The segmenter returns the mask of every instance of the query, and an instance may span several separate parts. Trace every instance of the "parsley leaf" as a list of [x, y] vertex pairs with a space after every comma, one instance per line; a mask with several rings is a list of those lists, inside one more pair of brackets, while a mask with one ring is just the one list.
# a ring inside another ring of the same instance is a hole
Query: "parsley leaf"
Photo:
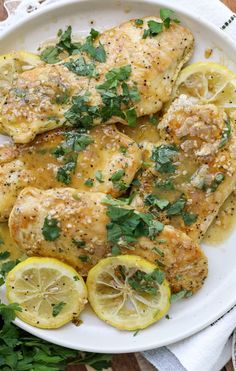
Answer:
[[223, 128], [222, 136], [219, 146], [219, 148], [221, 148], [225, 146], [229, 139], [230, 138], [232, 129], [231, 128], [231, 124], [230, 119], [226, 120], [225, 121], [225, 125], [226, 125], [224, 129]]
[[157, 35], [163, 31], [163, 23], [160, 23], [153, 20], [149, 20], [151, 21], [148, 21], [148, 29], [146, 29], [144, 30], [143, 39], [146, 39], [148, 37], [153, 37]]
[[65, 119], [73, 126], [78, 126], [82, 127], [87, 128], [91, 127], [95, 118], [100, 117], [100, 111], [98, 106], [92, 106], [88, 104], [90, 94], [87, 92], [83, 95], [79, 95], [72, 97], [72, 105], [64, 114]]
[[95, 174], [95, 176], [96, 180], [100, 183], [104, 183], [102, 171], [101, 170], [97, 170]]
[[150, 195], [145, 196], [145, 200], [144, 200], [146, 205], [148, 205], [155, 206], [161, 210], [165, 209], [169, 204], [169, 201], [165, 199], [161, 199], [154, 195], [150, 194]]
[[153, 37], [159, 34], [164, 31], [164, 28], [169, 28], [172, 21], [176, 23], [180, 23], [180, 22], [176, 17], [175, 19], [175, 15], [173, 11], [165, 8], [161, 8], [160, 11], [160, 17], [162, 21], [162, 23], [152, 20], [148, 21], [148, 29], [146, 29], [144, 30], [143, 39], [145, 39], [148, 37]]
[[59, 39], [55, 46], [51, 46], [47, 47], [41, 52], [40, 57], [41, 59], [47, 63], [51, 64], [58, 63], [60, 60], [60, 55], [62, 52], [66, 52], [70, 55], [74, 54], [76, 50], [78, 52], [79, 46], [80, 48], [80, 43], [73, 43], [71, 38], [72, 30], [71, 26], [68, 26], [68, 27], [64, 32], [61, 30], [58, 31], [58, 35]]
[[72, 179], [71, 177], [71, 173], [75, 173], [75, 171], [77, 163], [77, 159], [78, 155], [76, 154], [74, 154], [69, 157], [66, 160], [64, 165], [58, 168], [57, 175], [57, 180], [62, 183], [67, 184], [67, 185], [71, 183]]
[[57, 146], [53, 153], [55, 157], [59, 157], [64, 156], [64, 165], [58, 168], [57, 175], [57, 180], [65, 184], [70, 184], [72, 179], [71, 178], [71, 173], [75, 172], [76, 166], [77, 164], [78, 152], [83, 151], [89, 144], [93, 143], [93, 139], [88, 135], [80, 132], [72, 131], [64, 134], [66, 139], [61, 145]]
[[56, 317], [61, 311], [66, 304], [67, 303], [62, 302], [58, 302], [60, 303], [52, 304], [53, 308], [52, 313], [53, 317]]
[[0, 252], [0, 260], [6, 260], [10, 255], [11, 254], [7, 251], [3, 251], [5, 252]]
[[61, 231], [60, 227], [58, 227], [58, 220], [54, 218], [50, 218], [47, 216], [44, 221], [43, 227], [42, 229], [42, 233], [46, 241], [53, 241], [57, 239], [60, 235]]
[[65, 62], [64, 65], [66, 67], [71, 71], [80, 76], [85, 76], [94, 77], [94, 78], [98, 77], [98, 74], [96, 70], [95, 64], [92, 62], [86, 62], [84, 58], [83, 57], [77, 58], [79, 59], [68, 61], [70, 62]]
[[184, 289], [180, 291], [171, 295], [171, 303], [175, 302], [181, 299], [189, 297], [192, 295], [192, 292], [185, 289]]
[[79, 259], [83, 262], [89, 262], [90, 261], [90, 257], [86, 255], [81, 254], [79, 257]]
[[166, 179], [168, 180], [160, 181], [159, 181], [155, 183], [155, 187], [160, 189], [163, 190], [167, 191], [174, 190], [175, 188], [173, 181], [170, 179]]
[[122, 180], [121, 180], [124, 176], [125, 175], [125, 171], [123, 169], [119, 169], [114, 173], [112, 174], [111, 179], [112, 182], [114, 187], [115, 188], [121, 191], [124, 190], [126, 190], [129, 186]]
[[6, 305], [0, 302], [0, 368], [3, 370], [25, 370], [50, 371], [65, 370], [68, 364], [72, 365], [79, 364], [87, 364], [99, 371], [109, 367], [112, 355], [89, 353], [73, 350], [52, 344], [49, 343], [30, 334], [10, 323], [15, 317], [15, 311], [19, 311], [22, 309], [16, 304], [12, 304]]
[[197, 215], [193, 213], [183, 212], [182, 215], [183, 220], [186, 226], [187, 224], [187, 226], [191, 225], [197, 221], [198, 215]]
[[41, 52], [40, 57], [43, 61], [49, 64], [54, 64], [59, 62], [60, 61], [59, 56], [60, 52], [58, 48], [53, 46], [48, 46], [50, 47], [47, 47]]
[[175, 22], [176, 23], [180, 23], [180, 22], [176, 17], [175, 19], [175, 14], [172, 10], [164, 8], [161, 8], [160, 11], [160, 17], [162, 20], [165, 27], [165, 28], [169, 28], [170, 26], [171, 21]]
[[85, 180], [84, 184], [89, 187], [93, 187], [94, 183], [93, 179], [89, 178], [86, 180]]
[[173, 163], [173, 158], [177, 155], [178, 151], [177, 147], [176, 146], [172, 144], [168, 144], [166, 145], [162, 144], [162, 145], [153, 148], [152, 152], [151, 159], [152, 160], [156, 162], [155, 167], [155, 169], [161, 173], [174, 173], [176, 169], [176, 167]]
[[118, 181], [122, 179], [121, 178], [125, 175], [125, 171], [122, 169], [117, 170], [115, 173], [112, 174], [111, 179], [111, 180], [113, 183]]
[[109, 217], [111, 222], [106, 226], [107, 230], [107, 235], [108, 241], [112, 243], [113, 245], [122, 244], [126, 245], [130, 243], [135, 242], [139, 237], [144, 236], [148, 237], [153, 238], [163, 230], [164, 225], [158, 221], [154, 220], [152, 214], [139, 213], [132, 209], [127, 209], [115, 206], [108, 205], [107, 210], [108, 208], [107, 214]]
[[2, 264], [0, 270], [0, 274], [4, 277], [5, 277], [7, 273], [15, 267], [20, 261], [20, 260], [16, 259], [18, 260], [10, 260]]
[[137, 116], [136, 109], [133, 107], [129, 108], [129, 109], [125, 111], [125, 116], [129, 126], [131, 127], [135, 127], [137, 120]]
[[138, 292], [144, 292], [151, 295], [155, 295], [157, 293], [159, 286], [163, 283], [165, 276], [164, 272], [160, 271], [159, 269], [155, 269], [153, 272], [149, 273], [145, 273], [139, 270], [136, 271], [132, 276], [128, 278], [127, 282], [132, 288], [134, 290]]
[[215, 192], [219, 186], [224, 180], [225, 179], [225, 175], [222, 173], [217, 173], [215, 176], [213, 181], [210, 186], [210, 190], [211, 192]]
[[83, 52], [85, 52], [91, 57], [95, 60], [102, 63], [106, 62], [106, 53], [103, 45], [100, 42], [98, 47], [96, 47], [93, 45], [93, 41], [96, 39], [99, 34], [97, 30], [91, 29], [90, 34], [91, 35], [86, 38], [86, 42], [81, 46], [80, 50]]
[[182, 198], [180, 198], [177, 200], [168, 207], [167, 212], [167, 216], [169, 216], [180, 215], [182, 212], [186, 204], [186, 200]]
[[135, 21], [135, 25], [139, 26], [143, 25], [143, 20], [141, 19], [136, 19]]

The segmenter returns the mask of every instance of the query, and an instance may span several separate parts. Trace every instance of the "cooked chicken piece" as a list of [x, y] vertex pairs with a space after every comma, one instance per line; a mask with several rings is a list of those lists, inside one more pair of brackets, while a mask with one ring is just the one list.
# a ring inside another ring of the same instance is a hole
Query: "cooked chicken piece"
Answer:
[[[89, 269], [103, 257], [111, 254], [111, 245], [108, 234], [115, 222], [108, 213], [108, 207], [105, 203], [105, 197], [104, 193], [80, 192], [71, 188], [61, 188], [44, 191], [34, 188], [26, 188], [21, 192], [11, 213], [9, 221], [10, 233], [17, 244], [29, 255], [49, 256], [63, 260], [77, 269], [81, 274], [86, 275]], [[158, 263], [164, 270], [174, 292], [184, 289], [194, 292], [201, 287], [207, 275], [207, 260], [199, 246], [186, 235], [170, 226], [161, 226], [165, 228], [154, 238], [142, 237], [131, 243], [126, 249], [121, 243], [123, 238], [119, 239], [119, 243], [122, 253], [138, 254], [145, 257], [149, 260]], [[122, 208], [118, 207], [119, 212], [133, 209], [127, 205]], [[127, 215], [127, 221], [122, 220], [126, 224], [131, 223], [131, 219]], [[115, 233], [119, 233], [119, 229]]]
[[28, 186], [33, 186], [45, 189], [70, 185], [77, 189], [110, 194], [115, 197], [119, 196], [125, 191], [132, 181], [135, 174], [141, 165], [141, 152], [136, 143], [125, 135], [121, 133], [112, 125], [95, 127], [86, 134], [73, 130], [68, 131], [56, 130], [43, 134], [36, 138], [34, 142], [28, 145], [9, 145], [0, 147], [0, 222], [7, 219], [18, 195], [22, 189]]
[[157, 215], [160, 220], [181, 230], [194, 240], [201, 240], [207, 229], [214, 219], [218, 212], [220, 207], [235, 187], [236, 179], [236, 144], [235, 121], [234, 116], [229, 117], [223, 110], [211, 104], [201, 105], [183, 95], [178, 98], [171, 106], [157, 127], [161, 139], [155, 146], [149, 142], [144, 149], [144, 160], [148, 162], [149, 168], [143, 171], [139, 177], [140, 184], [137, 188], [138, 193], [132, 205], [140, 210], [148, 210]]
[[[148, 21], [161, 21], [156, 17], [144, 17], [142, 26], [137, 26], [134, 20], [126, 22], [117, 27], [106, 31], [96, 38], [93, 46], [103, 45], [106, 52], [106, 61], [103, 63], [95, 62], [96, 72], [93, 76], [81, 76], [69, 70], [63, 63], [55, 65], [44, 65], [23, 73], [14, 82], [12, 88], [6, 97], [5, 102], [0, 111], [0, 122], [1, 132], [10, 135], [16, 143], [26, 143], [32, 140], [36, 134], [41, 133], [62, 125], [65, 121], [64, 113], [72, 106], [71, 97], [79, 95], [81, 100], [74, 102], [74, 108], [65, 116], [71, 124], [86, 125], [92, 117], [93, 124], [118, 122], [127, 123], [127, 115], [134, 116], [134, 111], [125, 112], [129, 108], [135, 108], [138, 117], [155, 113], [161, 109], [163, 104], [170, 99], [173, 84], [181, 68], [190, 58], [193, 47], [193, 36], [189, 30], [178, 24], [173, 23], [156, 36], [143, 38], [144, 30], [148, 28]], [[114, 75], [105, 76], [107, 72], [125, 66], [131, 69], [131, 73], [126, 70], [118, 81], [117, 92], [113, 94], [117, 83], [113, 83], [112, 98], [110, 89], [107, 95], [107, 88], [97, 91], [96, 87], [104, 83], [108, 77], [110, 83]], [[88, 56], [84, 52], [68, 59], [74, 61], [83, 58], [82, 62], [93, 68]], [[123, 86], [123, 82], [127, 83], [129, 89], [137, 88], [141, 100], [134, 99], [134, 94], [129, 95]], [[120, 112], [117, 106], [118, 102], [114, 103], [114, 96], [122, 93], [125, 97], [121, 102]]]

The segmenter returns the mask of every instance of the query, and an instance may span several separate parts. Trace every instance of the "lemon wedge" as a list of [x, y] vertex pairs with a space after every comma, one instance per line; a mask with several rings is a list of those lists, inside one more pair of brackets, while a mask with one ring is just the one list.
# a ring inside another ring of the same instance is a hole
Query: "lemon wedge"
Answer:
[[121, 330], [134, 330], [143, 329], [157, 321], [168, 311], [170, 303], [170, 291], [168, 283], [164, 278], [164, 273], [157, 268], [157, 266], [138, 256], [132, 255], [122, 255], [120, 256], [106, 258], [102, 260], [89, 271], [87, 282], [89, 301], [94, 311], [100, 319], [113, 326]]
[[219, 107], [226, 109], [236, 109], [236, 75], [227, 68], [219, 64], [212, 62], [197, 62], [188, 66], [182, 70], [176, 82], [173, 94], [174, 98], [182, 94], [199, 99], [200, 103], [212, 103]]
[[35, 327], [51, 329], [60, 327], [78, 316], [84, 307], [87, 301], [87, 289], [82, 277], [72, 268], [56, 259], [52, 258], [33, 257], [25, 260], [17, 265], [8, 273], [6, 281], [6, 291], [7, 297], [10, 303], [18, 303], [22, 309], [22, 312], [17, 312], [17, 316], [25, 322]]
[[16, 75], [23, 72], [33, 68], [43, 63], [38, 55], [22, 51], [17, 51], [4, 55], [0, 55], [0, 89], [6, 89], [10, 87]]

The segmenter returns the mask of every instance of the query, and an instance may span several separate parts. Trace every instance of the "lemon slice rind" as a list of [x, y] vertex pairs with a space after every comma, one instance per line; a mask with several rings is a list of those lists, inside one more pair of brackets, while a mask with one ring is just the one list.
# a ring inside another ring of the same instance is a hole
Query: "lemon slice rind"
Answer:
[[8, 273], [6, 281], [6, 295], [9, 302], [11, 303], [15, 302], [19, 304], [23, 311], [16, 313], [19, 318], [25, 322], [35, 327], [51, 329], [60, 327], [72, 320], [73, 318], [78, 316], [83, 309], [87, 301], [87, 289], [83, 279], [73, 268], [62, 262], [56, 259], [52, 258], [33, 257], [27, 259], [20, 263]]

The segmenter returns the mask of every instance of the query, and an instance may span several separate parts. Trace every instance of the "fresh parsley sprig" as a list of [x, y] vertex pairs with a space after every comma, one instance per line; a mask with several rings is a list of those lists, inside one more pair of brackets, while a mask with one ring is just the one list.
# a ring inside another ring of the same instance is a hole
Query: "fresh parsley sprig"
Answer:
[[13, 304], [6, 305], [0, 302], [0, 369], [6, 371], [17, 370], [27, 371], [53, 371], [66, 370], [68, 365], [85, 364], [94, 368], [99, 371], [109, 368], [111, 364], [112, 355], [91, 353], [84, 352], [73, 350], [52, 344], [27, 333], [24, 330], [20, 329], [10, 322], [15, 319], [15, 313], [22, 310], [21, 309], [18, 304], [13, 303]]

